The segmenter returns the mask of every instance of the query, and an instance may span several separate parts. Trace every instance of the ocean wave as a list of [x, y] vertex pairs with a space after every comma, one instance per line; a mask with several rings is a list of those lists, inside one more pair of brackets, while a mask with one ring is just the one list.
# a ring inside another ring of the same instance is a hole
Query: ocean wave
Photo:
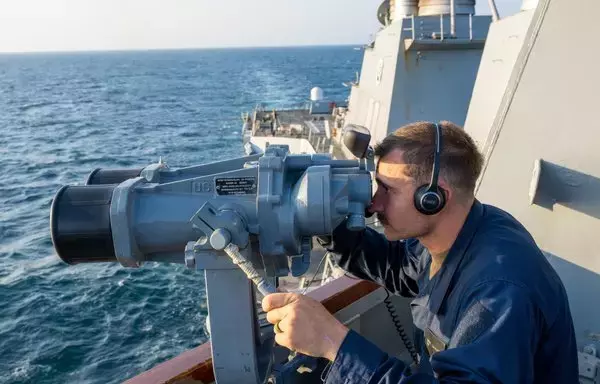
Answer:
[[49, 268], [60, 263], [59, 259], [55, 256], [47, 256], [37, 260], [29, 260], [16, 263], [11, 263], [5, 264], [2, 268], [3, 271], [9, 271], [8, 275], [0, 278], [0, 286], [9, 286], [14, 285], [26, 279], [42, 275], [49, 272]]
[[33, 109], [37, 109], [51, 106], [57, 104], [56, 102], [48, 101], [44, 101], [42, 102], [38, 102], [27, 104], [18, 107], [21, 112], [26, 112]]

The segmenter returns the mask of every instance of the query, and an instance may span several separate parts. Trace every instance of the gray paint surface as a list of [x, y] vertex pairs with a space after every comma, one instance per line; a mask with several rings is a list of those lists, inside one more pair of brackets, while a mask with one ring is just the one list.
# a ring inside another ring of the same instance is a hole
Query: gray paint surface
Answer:
[[392, 24], [378, 33], [373, 48], [366, 48], [363, 61], [359, 84], [353, 87], [348, 107], [349, 111], [346, 119], [346, 123], [362, 125], [370, 129], [373, 139], [376, 140], [378, 133], [387, 126], [390, 103], [394, 82], [396, 65], [400, 47], [400, 39], [402, 31], [402, 21], [392, 23]]
[[411, 51], [405, 55], [404, 66], [398, 69], [398, 77], [402, 76], [402, 81], [397, 81], [394, 91], [393, 104], [386, 134], [406, 124], [416, 121], [431, 121], [450, 120], [460, 125], [464, 124], [480, 57], [482, 51], [468, 49], [463, 51], [443, 50], [438, 50], [433, 48], [429, 50]]
[[[581, 0], [575, 9], [569, 0], [542, 0], [538, 5], [504, 97], [484, 148], [487, 159], [487, 166], [480, 180], [477, 196], [482, 201], [496, 205], [510, 212], [528, 228], [561, 277], [568, 292], [578, 340], [580, 347], [594, 343], [600, 348], [600, 308], [597, 297], [600, 292], [600, 259], [599, 255], [600, 211], [600, 152], [597, 145], [600, 140], [600, 125], [597, 118], [597, 91], [600, 86], [600, 75], [598, 68], [599, 51], [590, 38], [594, 36], [597, 15], [600, 11], [600, 3], [595, 0]], [[532, 188], [535, 163], [539, 159], [550, 165], [543, 170], [536, 188]], [[547, 197], [545, 203], [530, 203], [530, 194]], [[482, 77], [479, 81], [491, 81]]]
[[518, 13], [512, 16], [502, 19], [491, 25], [481, 61], [465, 124], [465, 128], [477, 143], [483, 146], [486, 140], [493, 122], [495, 118], [519, 53], [522, 49], [525, 37], [533, 15], [533, 11]]

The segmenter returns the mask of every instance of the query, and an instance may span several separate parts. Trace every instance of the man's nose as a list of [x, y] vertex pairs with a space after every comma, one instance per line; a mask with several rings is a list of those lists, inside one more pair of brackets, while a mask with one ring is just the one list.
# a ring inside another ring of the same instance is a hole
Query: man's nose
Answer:
[[382, 212], [384, 207], [383, 208], [383, 204], [382, 199], [379, 192], [378, 190], [373, 197], [371, 201], [369, 207], [368, 205], [367, 210], [370, 214], [371, 215], [378, 212]]
[[370, 206], [367, 206], [366, 210], [371, 214], [375, 213], [373, 202], [375, 200], [371, 200], [370, 204], [368, 205]]

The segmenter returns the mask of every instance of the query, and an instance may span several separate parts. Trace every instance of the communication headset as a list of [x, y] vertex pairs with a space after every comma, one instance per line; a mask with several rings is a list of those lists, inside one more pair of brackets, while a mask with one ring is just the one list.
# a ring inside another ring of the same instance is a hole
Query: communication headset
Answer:
[[443, 190], [438, 185], [438, 179], [440, 168], [440, 159], [442, 144], [442, 132], [439, 124], [435, 123], [436, 134], [434, 158], [431, 180], [429, 184], [424, 184], [417, 189], [414, 195], [414, 204], [417, 210], [423, 214], [428, 215], [432, 215], [441, 211], [445, 204], [445, 196]]

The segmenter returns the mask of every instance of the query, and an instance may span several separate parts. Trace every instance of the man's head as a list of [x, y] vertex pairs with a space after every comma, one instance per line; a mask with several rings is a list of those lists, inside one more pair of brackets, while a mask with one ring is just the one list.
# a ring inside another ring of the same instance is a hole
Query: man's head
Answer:
[[436, 124], [425, 122], [418, 122], [402, 127], [385, 138], [375, 149], [375, 154], [378, 159], [376, 176], [378, 187], [372, 202], [371, 211], [375, 212], [385, 228], [386, 237], [391, 240], [425, 236], [435, 229], [437, 223], [458, 207], [469, 208], [473, 201], [475, 184], [480, 174], [483, 163], [483, 158], [473, 141], [464, 130], [450, 122], [439, 122], [443, 138], [440, 159], [440, 169], [438, 185], [446, 199], [446, 206], [436, 215], [424, 215], [415, 208], [414, 193], [420, 186], [429, 184], [431, 180], [436, 141]]

